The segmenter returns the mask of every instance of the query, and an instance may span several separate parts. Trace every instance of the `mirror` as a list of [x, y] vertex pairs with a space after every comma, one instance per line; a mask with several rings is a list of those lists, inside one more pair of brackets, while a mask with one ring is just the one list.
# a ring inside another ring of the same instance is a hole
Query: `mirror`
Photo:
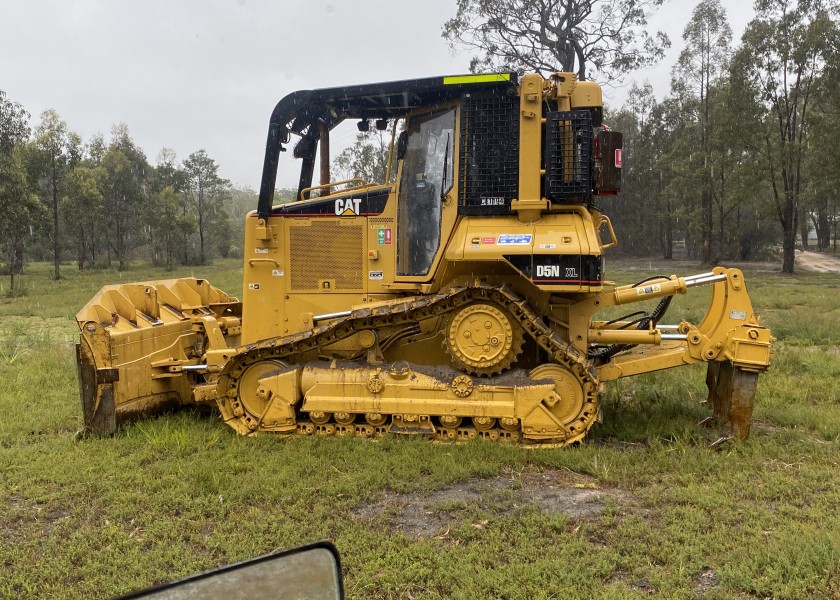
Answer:
[[407, 149], [408, 136], [407, 131], [402, 131], [399, 135], [397, 143], [397, 154], [398, 160], [403, 160], [405, 156]]
[[119, 599], [182, 600], [230, 600], [268, 598], [284, 600], [339, 600], [344, 597], [338, 553], [334, 546], [326, 541], [285, 552], [263, 556], [124, 596]]

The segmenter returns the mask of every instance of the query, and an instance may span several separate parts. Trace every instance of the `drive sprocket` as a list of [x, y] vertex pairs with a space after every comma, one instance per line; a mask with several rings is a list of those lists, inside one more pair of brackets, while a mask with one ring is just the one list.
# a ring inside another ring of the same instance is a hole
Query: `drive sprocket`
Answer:
[[457, 368], [475, 375], [491, 376], [503, 372], [513, 364], [522, 350], [523, 338], [522, 329], [506, 310], [490, 303], [478, 302], [463, 307], [453, 313], [447, 321], [443, 345]]

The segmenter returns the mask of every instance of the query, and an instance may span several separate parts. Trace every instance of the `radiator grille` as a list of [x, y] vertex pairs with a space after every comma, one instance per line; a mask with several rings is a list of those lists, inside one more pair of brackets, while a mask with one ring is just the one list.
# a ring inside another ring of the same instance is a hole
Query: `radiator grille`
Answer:
[[307, 291], [319, 289], [318, 280], [335, 280], [335, 290], [346, 291], [359, 291], [363, 289], [364, 249], [364, 228], [360, 225], [346, 225], [338, 221], [317, 220], [308, 225], [294, 225], [290, 227], [290, 289], [294, 291]]

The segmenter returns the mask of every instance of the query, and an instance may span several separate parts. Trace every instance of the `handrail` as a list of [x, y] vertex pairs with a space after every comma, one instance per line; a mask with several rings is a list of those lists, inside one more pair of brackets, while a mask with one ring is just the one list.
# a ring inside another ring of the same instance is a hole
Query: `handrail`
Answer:
[[312, 186], [302, 189], [300, 192], [300, 201], [313, 200], [304, 197], [305, 194], [315, 190], [333, 187], [339, 185], [350, 183], [357, 183], [357, 187], [367, 187], [372, 185], [360, 178], [353, 178], [351, 179], [325, 183], [316, 186]]
[[599, 231], [603, 225], [606, 225], [612, 241], [606, 244], [600, 244], [601, 251], [617, 246], [618, 243], [617, 238], [610, 220], [607, 216], [602, 214], [599, 218], [596, 229]]

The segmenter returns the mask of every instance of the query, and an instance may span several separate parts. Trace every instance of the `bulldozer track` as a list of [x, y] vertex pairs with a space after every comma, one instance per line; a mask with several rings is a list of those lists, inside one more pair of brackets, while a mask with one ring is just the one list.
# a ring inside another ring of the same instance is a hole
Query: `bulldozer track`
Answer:
[[[452, 288], [430, 296], [412, 298], [374, 307], [355, 309], [348, 315], [300, 333], [266, 340], [236, 349], [220, 374], [217, 384], [217, 399], [224, 414], [233, 412], [244, 426], [236, 429], [259, 431], [259, 415], [249, 414], [238, 397], [240, 378], [250, 366], [263, 361], [280, 361], [285, 364], [301, 364], [315, 359], [323, 348], [364, 330], [375, 330], [382, 327], [415, 323], [429, 318], [445, 316], [453, 311], [476, 301], [492, 302], [506, 309], [526, 334], [551, 356], [549, 363], [564, 366], [580, 382], [584, 399], [580, 414], [568, 425], [563, 439], [552, 440], [561, 445], [576, 442], [584, 436], [597, 417], [598, 378], [592, 362], [582, 353], [546, 325], [525, 299], [508, 288], [479, 284]], [[390, 431], [388, 425], [326, 423], [318, 424], [311, 422], [298, 406], [296, 433], [306, 435], [351, 435], [365, 437], [378, 437]], [[473, 439], [514, 442], [525, 442], [523, 434], [497, 424], [494, 428], [435, 426], [434, 440], [463, 441]]]

